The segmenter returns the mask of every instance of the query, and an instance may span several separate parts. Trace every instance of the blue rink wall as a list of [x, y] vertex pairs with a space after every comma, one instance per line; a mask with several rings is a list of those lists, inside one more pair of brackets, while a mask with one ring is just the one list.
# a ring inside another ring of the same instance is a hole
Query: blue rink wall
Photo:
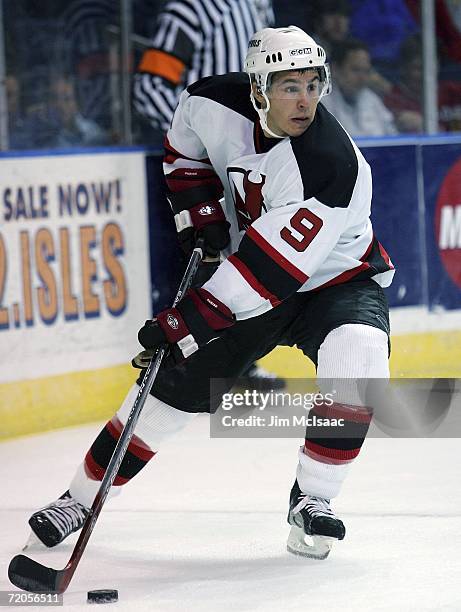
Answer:
[[[115, 411], [136, 374], [129, 365], [130, 356], [137, 351], [136, 330], [145, 318], [170, 304], [183, 270], [174, 226], [164, 194], [161, 153], [137, 148], [45, 152], [0, 155], [3, 183], [0, 202], [0, 431], [0, 439], [108, 417]], [[391, 369], [393, 376], [461, 376], [461, 136], [427, 138], [362, 140], [358, 144], [372, 167], [374, 186], [372, 217], [376, 234], [389, 253], [397, 269], [393, 285], [387, 289], [393, 327]], [[314, 375], [313, 368], [298, 350], [281, 347], [262, 360], [265, 366], [284, 376]], [[11, 218], [19, 191], [26, 197], [29, 189], [34, 192], [38, 218], [21, 215]]]

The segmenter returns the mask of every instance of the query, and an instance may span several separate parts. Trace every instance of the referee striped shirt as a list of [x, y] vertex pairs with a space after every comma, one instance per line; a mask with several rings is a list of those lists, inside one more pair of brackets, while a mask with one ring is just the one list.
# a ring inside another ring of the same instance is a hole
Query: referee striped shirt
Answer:
[[271, 0], [169, 0], [157, 18], [156, 33], [152, 42], [152, 47], [145, 51], [134, 77], [133, 95], [135, 108], [156, 128], [164, 131], [168, 129], [181, 92], [186, 86], [205, 76], [241, 71], [247, 50], [248, 42], [255, 31], [273, 24], [273, 14]]

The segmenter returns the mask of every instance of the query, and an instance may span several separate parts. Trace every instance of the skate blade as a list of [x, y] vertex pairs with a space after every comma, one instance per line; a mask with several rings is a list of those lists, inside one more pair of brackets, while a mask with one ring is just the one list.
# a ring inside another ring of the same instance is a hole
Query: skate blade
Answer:
[[24, 545], [21, 550], [23, 551], [42, 551], [48, 549], [35, 534], [32, 530], [28, 539]]
[[332, 548], [335, 538], [324, 536], [311, 536], [312, 544], [309, 544], [306, 540], [306, 536], [303, 530], [296, 526], [292, 526], [287, 541], [287, 549], [291, 554], [319, 560], [323, 560], [327, 558]]

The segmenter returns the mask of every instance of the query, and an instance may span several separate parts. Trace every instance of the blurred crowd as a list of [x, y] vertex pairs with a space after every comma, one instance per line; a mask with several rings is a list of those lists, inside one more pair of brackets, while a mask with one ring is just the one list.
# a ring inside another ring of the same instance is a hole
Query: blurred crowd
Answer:
[[[120, 3], [113, 0], [71, 0], [65, 3], [54, 0], [18, 0], [14, 3], [4, 3], [4, 26], [6, 57], [5, 95], [7, 106], [9, 148], [14, 149], [109, 145], [122, 143], [120, 81]], [[325, 48], [332, 72], [333, 92], [322, 101], [353, 136], [380, 136], [424, 133], [422, 84], [423, 74], [420, 3], [416, 0], [308, 0], [303, 3], [287, 0], [272, 0], [275, 26], [295, 24], [307, 31]], [[434, 84], [438, 93], [439, 131], [444, 132], [461, 131], [461, 2], [454, 0], [435, 0], [436, 18], [438, 82]], [[132, 0], [132, 30], [136, 41], [130, 61], [133, 82], [150, 42], [156, 38], [162, 13], [169, 2], [158, 0]], [[158, 126], [134, 104], [132, 127], [135, 143], [158, 144]], [[176, 96], [186, 83], [179, 78], [172, 85]], [[271, 0], [253, 0], [267, 4]]]

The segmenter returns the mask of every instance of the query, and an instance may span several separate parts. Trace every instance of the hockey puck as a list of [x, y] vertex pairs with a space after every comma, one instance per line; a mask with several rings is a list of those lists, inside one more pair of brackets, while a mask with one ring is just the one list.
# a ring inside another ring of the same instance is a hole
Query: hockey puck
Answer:
[[95, 603], [99, 604], [106, 603], [112, 603], [118, 601], [118, 591], [114, 589], [102, 589], [96, 590], [88, 591], [87, 596], [87, 603]]

